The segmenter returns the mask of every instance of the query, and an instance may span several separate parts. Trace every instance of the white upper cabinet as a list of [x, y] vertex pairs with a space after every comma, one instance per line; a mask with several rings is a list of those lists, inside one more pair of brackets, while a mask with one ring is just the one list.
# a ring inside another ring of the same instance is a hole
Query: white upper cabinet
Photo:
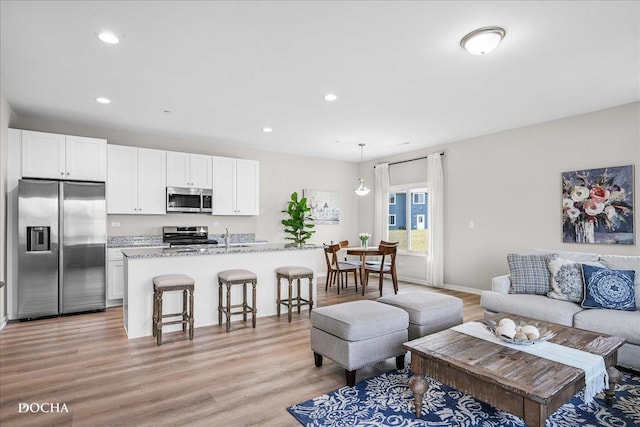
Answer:
[[166, 152], [162, 150], [138, 148], [138, 214], [166, 214]]
[[172, 187], [178, 187], [212, 189], [212, 160], [211, 156], [205, 155], [177, 152], [167, 151], [167, 172], [166, 185]]
[[213, 156], [213, 195], [212, 210], [213, 215], [259, 215], [259, 161], [240, 159]]
[[166, 151], [150, 149], [113, 145], [108, 145], [107, 214], [166, 214]]
[[31, 131], [22, 131], [22, 176], [26, 178], [37, 178], [64, 179], [86, 181], [106, 181], [107, 173], [107, 141], [103, 139], [90, 138]]

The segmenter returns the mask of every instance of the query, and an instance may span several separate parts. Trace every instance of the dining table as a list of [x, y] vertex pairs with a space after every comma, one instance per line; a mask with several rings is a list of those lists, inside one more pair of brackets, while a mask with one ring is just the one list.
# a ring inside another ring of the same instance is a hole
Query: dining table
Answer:
[[360, 277], [362, 293], [363, 297], [365, 295], [366, 271], [366, 256], [379, 256], [383, 253], [375, 246], [370, 247], [347, 247], [347, 255], [355, 255], [360, 257]]

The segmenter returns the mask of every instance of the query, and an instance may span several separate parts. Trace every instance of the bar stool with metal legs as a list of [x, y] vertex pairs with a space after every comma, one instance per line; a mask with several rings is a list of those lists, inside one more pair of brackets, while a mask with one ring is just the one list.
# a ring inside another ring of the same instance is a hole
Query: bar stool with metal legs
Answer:
[[[223, 313], [226, 317], [226, 332], [230, 332], [230, 324], [232, 315], [242, 314], [245, 323], [249, 312], [252, 316], [252, 327], [256, 328], [256, 290], [257, 278], [256, 274], [250, 271], [242, 269], [235, 269], [222, 271], [218, 273], [218, 282], [219, 286], [218, 301], [218, 324], [222, 325], [222, 319]], [[241, 304], [231, 305], [231, 285], [243, 284], [243, 300]], [[252, 284], [252, 306], [248, 305], [247, 298], [247, 284]], [[223, 287], [226, 286], [226, 304], [223, 306]], [[235, 311], [231, 311], [235, 308], [240, 308], [243, 310]]]
[[[189, 326], [189, 339], [193, 340], [194, 328], [193, 310], [194, 298], [193, 294], [195, 282], [190, 276], [180, 274], [164, 275], [153, 277], [153, 286], [154, 294], [152, 335], [157, 338], [157, 345], [161, 345], [162, 341], [162, 327], [166, 325], [177, 324], [182, 324], [182, 329], [184, 333], [188, 324]], [[183, 304], [182, 311], [178, 313], [167, 314], [163, 314], [163, 293], [167, 291], [183, 291]], [[163, 318], [181, 317], [181, 319], [167, 322], [163, 322]]]
[[[297, 307], [298, 315], [302, 306], [309, 305], [309, 317], [313, 306], [313, 270], [305, 267], [295, 266], [285, 266], [276, 269], [277, 283], [277, 316], [280, 317], [281, 311], [281, 305], [285, 305], [288, 310], [288, 321], [291, 322], [292, 318], [292, 308]], [[308, 278], [309, 282], [309, 295], [308, 300], [301, 298], [301, 279]], [[281, 290], [280, 281], [282, 277], [288, 280], [288, 298], [283, 301], [281, 297]], [[292, 281], [297, 280], [297, 296], [293, 297]]]

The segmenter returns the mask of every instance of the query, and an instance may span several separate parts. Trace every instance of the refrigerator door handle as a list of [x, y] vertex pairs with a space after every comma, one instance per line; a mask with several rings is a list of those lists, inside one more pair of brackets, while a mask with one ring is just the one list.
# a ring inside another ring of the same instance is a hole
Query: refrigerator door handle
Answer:
[[[58, 295], [58, 312], [62, 313], [64, 302], [64, 286], [61, 285], [64, 283], [64, 248], [60, 244], [58, 254], [58, 282], [59, 286]], [[59, 187], [58, 196], [58, 207], [59, 211], [58, 220], [58, 230], [59, 242], [64, 243], [64, 186], [62, 182], [57, 183]]]

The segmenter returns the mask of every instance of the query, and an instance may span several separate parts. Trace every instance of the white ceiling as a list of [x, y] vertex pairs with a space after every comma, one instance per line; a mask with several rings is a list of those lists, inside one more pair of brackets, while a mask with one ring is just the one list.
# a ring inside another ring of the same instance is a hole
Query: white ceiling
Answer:
[[[361, 159], [357, 143], [365, 143], [365, 160], [628, 103], [640, 100], [640, 1], [355, 1], [349, 2], [327, 1], [191, 1], [1, 1], [1, 91], [16, 114], [239, 146], [354, 161]], [[499, 48], [486, 56], [470, 56], [458, 43], [469, 30], [492, 25], [503, 27], [508, 33]], [[98, 40], [95, 33], [107, 29], [122, 36], [120, 45], [106, 45]], [[329, 91], [340, 96], [333, 104], [322, 99]], [[112, 99], [110, 106], [94, 102], [98, 95]], [[263, 134], [262, 127], [273, 127], [273, 133]]]

